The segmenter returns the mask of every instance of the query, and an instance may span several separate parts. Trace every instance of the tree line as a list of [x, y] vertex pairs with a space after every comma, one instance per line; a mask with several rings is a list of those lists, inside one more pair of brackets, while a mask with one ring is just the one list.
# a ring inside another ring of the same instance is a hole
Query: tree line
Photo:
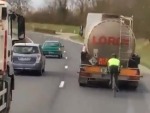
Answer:
[[[88, 12], [105, 13], [111, 13], [118, 14], [126, 16], [132, 16], [133, 14], [134, 20], [134, 31], [136, 34], [136, 36], [144, 38], [149, 38], [150, 30], [150, 16], [149, 12], [150, 8], [150, 1], [148, 0], [52, 0], [45, 0], [45, 2], [47, 5], [47, 7], [39, 9], [39, 10], [35, 12], [29, 11], [27, 9], [26, 14], [26, 20], [29, 22], [45, 23], [56, 24], [76, 25], [78, 25], [76, 26], [85, 25], [86, 17]], [[23, 0], [21, 4], [25, 4], [26, 3], [25, 7], [29, 7], [27, 6], [27, 2], [29, 2], [29, 0]], [[13, 0], [16, 1], [21, 1], [19, 0]]]

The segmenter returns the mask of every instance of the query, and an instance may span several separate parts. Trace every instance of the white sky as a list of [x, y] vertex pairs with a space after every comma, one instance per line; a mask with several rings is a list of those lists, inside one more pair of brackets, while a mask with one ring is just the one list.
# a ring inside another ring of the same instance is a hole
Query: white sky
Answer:
[[31, 0], [31, 6], [33, 6], [35, 8], [40, 8], [44, 6], [45, 5], [44, 0]]
[[[38, 9], [38, 8], [43, 8], [44, 6], [46, 6], [45, 0], [31, 0], [31, 6], [33, 6], [35, 9]], [[70, 4], [71, 2], [68, 4], [68, 8], [71, 8], [72, 10], [73, 6], [72, 5], [70, 6]], [[53, 0], [49, 0], [49, 1], [53, 1]], [[71, 1], [71, 0], [68, 1]], [[47, 0], [48, 1], [48, 0]]]

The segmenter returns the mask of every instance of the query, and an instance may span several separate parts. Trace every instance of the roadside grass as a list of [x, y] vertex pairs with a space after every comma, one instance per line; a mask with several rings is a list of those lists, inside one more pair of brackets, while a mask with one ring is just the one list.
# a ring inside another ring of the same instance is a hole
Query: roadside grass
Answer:
[[150, 44], [148, 45], [147, 45], [144, 47], [139, 51], [138, 52], [141, 57], [141, 63], [147, 67], [150, 68]]
[[84, 42], [84, 38], [79, 35], [77, 36], [71, 36], [70, 39], [83, 43]]
[[39, 23], [26, 23], [26, 29], [29, 30], [34, 31], [34, 29], [38, 29], [51, 30], [55, 30], [57, 32], [69, 33], [73, 33], [78, 34], [79, 32], [79, 26], [75, 26], [63, 25], [47, 24]]
[[147, 67], [150, 68], [150, 42], [149, 44], [148, 40], [142, 39], [138, 39], [136, 45], [137, 46], [136, 51], [141, 57], [141, 64], [142, 64]]

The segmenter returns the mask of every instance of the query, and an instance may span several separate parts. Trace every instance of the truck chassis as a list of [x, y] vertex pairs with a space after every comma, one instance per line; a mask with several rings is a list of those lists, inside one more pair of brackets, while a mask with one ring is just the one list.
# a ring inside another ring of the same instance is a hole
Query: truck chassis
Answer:
[[[110, 79], [110, 75], [107, 71], [106, 67], [94, 66], [82, 66], [80, 67], [79, 76], [78, 81], [80, 86], [85, 86], [92, 82], [108, 82], [109, 84]], [[122, 69], [121, 70], [121, 71], [118, 77], [118, 82], [119, 84], [124, 83], [125, 83], [129, 84], [132, 88], [136, 89], [138, 86], [139, 81], [142, 76], [139, 73], [139, 69], [137, 68], [124, 68]], [[103, 70], [105, 69], [105, 71], [101, 71]]]

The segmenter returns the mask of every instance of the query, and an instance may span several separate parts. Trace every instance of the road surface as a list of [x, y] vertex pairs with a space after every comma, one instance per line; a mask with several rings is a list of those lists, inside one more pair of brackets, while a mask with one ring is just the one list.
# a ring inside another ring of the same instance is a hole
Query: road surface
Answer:
[[[64, 59], [47, 59], [46, 64], [46, 71], [44, 75], [40, 77], [29, 75], [16, 76], [16, 88], [14, 92], [12, 105], [11, 108], [10, 113], [150, 113], [150, 70], [143, 67], [141, 67], [144, 77], [141, 81], [139, 87], [137, 91], [133, 91], [126, 89], [120, 91], [117, 98], [113, 98], [112, 91], [107, 88], [84, 87], [86, 88], [79, 87], [78, 82], [78, 75], [77, 73], [79, 69], [80, 61], [80, 57], [81, 45], [72, 42], [66, 41], [61, 40], [65, 47]], [[32, 38], [36, 42], [42, 44], [44, 40], [50, 39], [54, 39], [47, 35], [42, 34], [38, 33], [29, 33], [28, 36]]]

